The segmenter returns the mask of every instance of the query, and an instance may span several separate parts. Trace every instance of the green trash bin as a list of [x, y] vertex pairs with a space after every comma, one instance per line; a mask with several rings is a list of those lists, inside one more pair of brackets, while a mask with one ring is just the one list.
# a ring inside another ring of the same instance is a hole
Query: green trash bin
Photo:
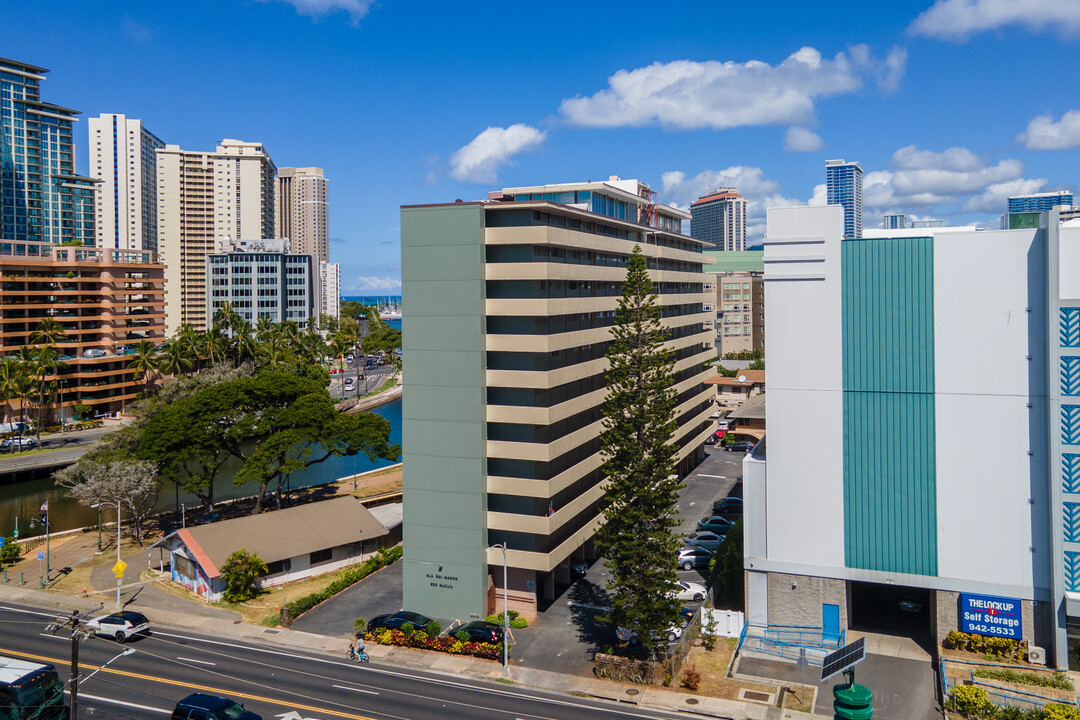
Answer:
[[853, 683], [840, 684], [833, 686], [834, 704], [834, 720], [871, 720], [873, 713], [872, 703], [873, 697], [872, 691], [867, 687]]

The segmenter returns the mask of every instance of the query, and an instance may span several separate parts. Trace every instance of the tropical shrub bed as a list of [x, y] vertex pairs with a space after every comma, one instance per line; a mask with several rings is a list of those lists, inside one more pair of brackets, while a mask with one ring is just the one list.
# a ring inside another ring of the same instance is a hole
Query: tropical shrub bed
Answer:
[[973, 652], [998, 658], [1020, 661], [1027, 661], [1027, 642], [999, 637], [991, 637], [954, 631], [950, 631], [942, 642], [943, 648]]
[[451, 637], [434, 636], [423, 630], [417, 629], [410, 632], [404, 628], [412, 627], [407, 624], [402, 630], [390, 629], [381, 629], [366, 633], [366, 638], [381, 645], [391, 645], [437, 651], [457, 655], [470, 655], [485, 659], [495, 660], [500, 658], [502, 653], [502, 644], [479, 643]]
[[997, 681], [1070, 691], [1074, 691], [1074, 685], [1064, 674], [1057, 672], [1050, 674], [1046, 674], [1028, 671], [1018, 671], [1007, 669], [984, 668], [974, 671], [973, 676]]
[[961, 685], [954, 688], [950, 694], [948, 705], [948, 709], [965, 717], [977, 720], [1080, 720], [1080, 711], [1076, 706], [1058, 703], [1050, 703], [1041, 708], [1026, 709], [1014, 706], [1004, 707], [989, 701], [986, 689], [972, 685]]

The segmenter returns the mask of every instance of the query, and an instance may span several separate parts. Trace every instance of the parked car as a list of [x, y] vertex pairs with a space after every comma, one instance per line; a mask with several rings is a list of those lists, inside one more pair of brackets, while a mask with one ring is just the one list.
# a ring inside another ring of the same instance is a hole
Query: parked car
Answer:
[[706, 594], [706, 588], [701, 584], [683, 581], [677, 581], [673, 587], [672, 594], [674, 599], [682, 601], [699, 601], [703, 600]]
[[85, 623], [85, 627], [94, 635], [100, 635], [113, 638], [116, 642], [121, 643], [136, 635], [149, 634], [149, 622], [145, 615], [131, 611], [124, 611], [94, 618]]
[[370, 619], [367, 624], [367, 630], [372, 631], [380, 629], [399, 629], [405, 624], [410, 623], [417, 628], [424, 628], [427, 624], [431, 622], [431, 618], [419, 613], [403, 610], [396, 613], [379, 615]]
[[465, 632], [469, 637], [469, 641], [496, 644], [502, 641], [503, 635], [503, 629], [501, 625], [481, 620], [476, 620], [462, 625], [447, 633], [453, 636], [460, 632]]
[[734, 524], [733, 520], [723, 517], [714, 515], [698, 521], [697, 526], [698, 531], [706, 530], [726, 535]]
[[751, 451], [755, 444], [748, 441], [738, 441], [725, 446], [725, 449], [730, 452], [741, 452], [746, 453]]
[[692, 534], [685, 541], [685, 545], [700, 547], [715, 552], [724, 541], [726, 536], [723, 532], [708, 531], [699, 531]]
[[246, 710], [243, 705], [226, 698], [200, 693], [196, 693], [187, 696], [177, 703], [171, 715], [171, 720], [262, 720], [261, 716]]
[[685, 606], [679, 608], [679, 618], [680, 627], [685, 629], [692, 621], [697, 611]]
[[898, 608], [901, 613], [910, 614], [920, 614], [924, 609], [924, 604], [916, 596], [906, 594], [898, 601]]
[[677, 559], [677, 563], [683, 570], [690, 570], [695, 567], [707, 567], [715, 552], [701, 547], [691, 546], [687, 546], [680, 549]]
[[729, 429], [730, 423], [729, 419], [722, 419], [718, 421], [717, 428], [719, 430], [723, 430], [725, 431]]
[[98, 358], [106, 356], [106, 351], [102, 349], [87, 349], [83, 351], [83, 358]]
[[[641, 641], [637, 632], [624, 627], [618, 627], [616, 630], [616, 635], [619, 641], [623, 643], [627, 643], [633, 646], [639, 645]], [[678, 625], [671, 625], [663, 636], [669, 643], [679, 639], [682, 635], [682, 628]]]
[[714, 436], [716, 435], [711, 435], [706, 438], [705, 443], [707, 445], [715, 445], [718, 439]]
[[10, 449], [13, 447], [17, 450], [24, 450], [34, 448], [37, 444], [33, 438], [27, 437], [16, 437], [14, 438], [8, 438], [0, 442], [0, 448], [6, 449]]
[[743, 502], [741, 497], [732, 497], [728, 497], [716, 500], [713, 504], [713, 515], [726, 516], [741, 516], [743, 513]]
[[710, 416], [711, 419], [717, 419], [721, 418], [726, 411], [720, 408], [717, 408]]

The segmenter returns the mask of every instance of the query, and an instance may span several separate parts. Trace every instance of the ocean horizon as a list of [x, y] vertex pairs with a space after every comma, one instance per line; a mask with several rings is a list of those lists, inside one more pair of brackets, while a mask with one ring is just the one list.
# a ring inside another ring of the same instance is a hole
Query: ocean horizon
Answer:
[[403, 297], [399, 294], [397, 295], [353, 296], [341, 296], [341, 302], [352, 301], [357, 301], [367, 305], [374, 305], [379, 306], [387, 304], [400, 304]]

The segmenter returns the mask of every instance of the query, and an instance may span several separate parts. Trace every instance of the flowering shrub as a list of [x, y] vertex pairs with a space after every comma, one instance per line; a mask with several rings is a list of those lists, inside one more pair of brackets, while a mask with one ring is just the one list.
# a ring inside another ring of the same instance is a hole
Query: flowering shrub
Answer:
[[470, 655], [485, 659], [497, 659], [501, 656], [502, 648], [501, 644], [480, 643], [469, 641], [463, 641], [453, 637], [432, 637], [425, 632], [415, 631], [409, 635], [400, 630], [383, 628], [366, 634], [367, 639], [381, 645], [391, 645], [444, 652], [449, 654]]

